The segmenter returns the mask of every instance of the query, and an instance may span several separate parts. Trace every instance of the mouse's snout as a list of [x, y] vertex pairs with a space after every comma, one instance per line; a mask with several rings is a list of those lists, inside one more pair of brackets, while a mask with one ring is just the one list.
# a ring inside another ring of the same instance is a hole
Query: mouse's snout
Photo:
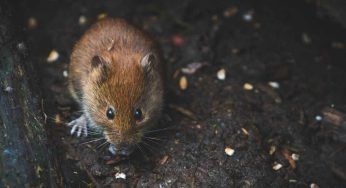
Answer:
[[135, 148], [134, 145], [133, 145], [123, 142], [120, 143], [116, 145], [112, 144], [110, 144], [109, 149], [110, 152], [114, 155], [124, 155], [128, 156], [129, 155], [133, 152]]

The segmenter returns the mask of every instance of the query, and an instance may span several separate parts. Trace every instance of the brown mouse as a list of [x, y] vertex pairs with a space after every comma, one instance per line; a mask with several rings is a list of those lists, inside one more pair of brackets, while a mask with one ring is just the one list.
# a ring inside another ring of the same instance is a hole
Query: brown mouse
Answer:
[[78, 119], [72, 121], [67, 125], [72, 126], [71, 134], [75, 133], [79, 136], [83, 133], [86, 137], [89, 128], [104, 134], [105, 139], [110, 143], [110, 150], [115, 154], [120, 154], [129, 155], [138, 143], [140, 143], [146, 131], [151, 128], [157, 121], [161, 114], [163, 103], [164, 86], [163, 83], [163, 64], [160, 52], [154, 40], [142, 31], [121, 19], [116, 19], [108, 18], [99, 21], [88, 30], [74, 46], [70, 61], [69, 74], [69, 89], [72, 96], [79, 104], [83, 113]]

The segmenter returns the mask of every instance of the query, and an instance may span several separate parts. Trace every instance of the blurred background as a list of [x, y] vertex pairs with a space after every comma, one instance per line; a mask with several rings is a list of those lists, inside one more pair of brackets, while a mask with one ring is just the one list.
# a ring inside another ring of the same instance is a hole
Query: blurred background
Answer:
[[[25, 50], [24, 67], [28, 66], [27, 75], [34, 90], [38, 95], [34, 102], [42, 113], [40, 121], [43, 128], [41, 134], [47, 134], [47, 147], [51, 168], [50, 183], [62, 187], [263, 187], [346, 187], [346, 125], [345, 121], [346, 105], [346, 0], [292, 0], [288, 1], [266, 0], [259, 1], [251, 0], [208, 1], [204, 0], [169, 1], [149, 0], [144, 1], [106, 0], [91, 1], [73, 0], [44, 0], [38, 1], [9, 1], [2, 3], [12, 11], [2, 11], [3, 17], [0, 25], [8, 21], [15, 32], [14, 38]], [[152, 135], [156, 140], [143, 144], [143, 148], [127, 158], [111, 155], [107, 149], [98, 143], [87, 143], [91, 138], [75, 138], [69, 135], [69, 128], [64, 124], [80, 115], [78, 106], [74, 104], [67, 90], [69, 57], [74, 44], [93, 23], [106, 17], [120, 17], [141, 28], [155, 38], [161, 46], [167, 67], [166, 74], [168, 92], [165, 111], [157, 132]], [[34, 176], [40, 176], [41, 172], [36, 166]], [[2, 185], [6, 185], [6, 177], [2, 173]], [[48, 185], [44, 180], [41, 184], [35, 182], [30, 185]]]

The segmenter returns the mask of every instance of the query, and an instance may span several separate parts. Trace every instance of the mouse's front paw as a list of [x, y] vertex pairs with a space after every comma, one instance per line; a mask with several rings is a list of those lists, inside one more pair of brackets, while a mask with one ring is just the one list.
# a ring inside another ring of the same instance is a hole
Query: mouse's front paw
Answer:
[[76, 131], [77, 136], [80, 137], [83, 131], [83, 135], [86, 136], [87, 136], [88, 132], [87, 123], [86, 119], [84, 115], [80, 116], [79, 118], [72, 121], [68, 123], [68, 126], [72, 127], [71, 131], [70, 132], [72, 136]]

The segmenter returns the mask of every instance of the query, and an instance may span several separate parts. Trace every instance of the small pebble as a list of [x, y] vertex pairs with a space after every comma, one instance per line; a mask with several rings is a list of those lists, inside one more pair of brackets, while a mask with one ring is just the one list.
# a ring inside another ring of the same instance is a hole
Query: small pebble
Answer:
[[276, 171], [282, 168], [283, 167], [282, 164], [275, 162], [273, 168], [272, 166], [273, 170], [277, 170]]
[[48, 56], [46, 60], [47, 60], [48, 63], [51, 63], [55, 61], [59, 58], [59, 54], [56, 50], [52, 50]]
[[223, 16], [226, 18], [232, 17], [236, 15], [238, 11], [238, 8], [235, 6], [233, 6], [228, 8], [223, 12]]
[[318, 115], [316, 116], [315, 117], [316, 122], [317, 121], [321, 121], [322, 120], [322, 116]]
[[11, 93], [13, 90], [13, 88], [9, 86], [8, 86], [3, 90], [6, 92]]
[[87, 20], [85, 16], [81, 15], [79, 18], [79, 19], [78, 23], [79, 21], [79, 25], [81, 25], [81, 26], [86, 24]]
[[273, 88], [278, 89], [280, 86], [278, 82], [267, 82], [269, 83], [267, 84]]
[[220, 69], [217, 73], [217, 78], [220, 80], [225, 80], [226, 78], [226, 70], [224, 69]]
[[126, 174], [125, 173], [121, 173], [119, 172], [115, 174], [115, 178], [118, 179], [126, 179]]
[[313, 183], [311, 183], [310, 186], [310, 188], [319, 188], [319, 186], [317, 184]]
[[102, 13], [98, 15], [98, 18], [99, 20], [107, 17], [107, 14], [106, 13]]
[[270, 146], [269, 154], [272, 155], [274, 154], [276, 150], [276, 146]]
[[25, 50], [26, 47], [25, 46], [24, 42], [21, 42], [17, 44], [17, 49], [21, 51]]
[[198, 62], [194, 62], [187, 65], [187, 66], [181, 69], [181, 71], [182, 73], [191, 75], [195, 73], [197, 70], [201, 68], [205, 65], [207, 64], [205, 63]]
[[31, 17], [28, 19], [27, 26], [29, 29], [35, 29], [36, 28], [38, 24], [36, 19], [37, 18]]
[[172, 44], [176, 47], [181, 47], [185, 42], [185, 40], [183, 36], [176, 34], [177, 35], [172, 35], [170, 38]]
[[179, 85], [181, 90], [186, 90], [188, 86], [188, 82], [186, 76], [182, 76], [179, 81]]
[[225, 148], [225, 152], [228, 156], [232, 156], [234, 154], [235, 150], [229, 147], [227, 147]]
[[297, 154], [293, 153], [291, 156], [291, 157], [294, 161], [298, 161], [300, 156]]
[[66, 70], [63, 71], [63, 76], [66, 77], [68, 77], [68, 71]]
[[253, 90], [253, 88], [254, 88], [252, 84], [248, 83], [245, 83], [243, 86], [244, 89], [247, 90]]
[[251, 22], [253, 18], [253, 17], [252, 13], [247, 13], [243, 15], [243, 20], [247, 22]]
[[312, 41], [310, 37], [307, 33], [302, 33], [302, 41], [306, 44], [310, 44]]
[[61, 124], [62, 120], [61, 122], [61, 118], [60, 114], [56, 114], [54, 120], [55, 124], [59, 124], [57, 125]]

